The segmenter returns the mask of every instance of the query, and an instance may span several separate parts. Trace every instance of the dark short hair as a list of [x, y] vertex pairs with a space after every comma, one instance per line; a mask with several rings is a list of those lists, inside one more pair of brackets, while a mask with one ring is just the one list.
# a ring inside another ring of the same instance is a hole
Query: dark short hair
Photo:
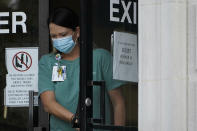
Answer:
[[51, 14], [49, 18], [49, 23], [54, 23], [54, 24], [68, 28], [70, 28], [74, 30], [75, 30], [78, 25], [79, 27], [79, 19], [77, 14], [72, 10], [66, 7], [60, 7], [62, 8], [58, 8], [54, 10]]

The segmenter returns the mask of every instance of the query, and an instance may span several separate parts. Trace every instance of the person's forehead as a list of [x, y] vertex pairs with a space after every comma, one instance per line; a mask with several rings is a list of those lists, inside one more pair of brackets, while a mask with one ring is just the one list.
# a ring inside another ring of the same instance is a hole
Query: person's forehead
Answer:
[[72, 31], [72, 29], [60, 26], [53, 23], [50, 23], [49, 26], [50, 29], [50, 33], [55, 33], [56, 34], [57, 33], [68, 32]]

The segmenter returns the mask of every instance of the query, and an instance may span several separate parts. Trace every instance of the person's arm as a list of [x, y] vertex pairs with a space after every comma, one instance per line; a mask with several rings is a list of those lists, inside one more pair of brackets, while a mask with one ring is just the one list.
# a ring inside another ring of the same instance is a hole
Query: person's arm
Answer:
[[112, 104], [114, 112], [114, 125], [119, 126], [125, 126], [126, 115], [125, 111], [126, 113], [125, 108], [125, 104], [124, 97], [122, 95], [122, 88], [120, 87], [118, 88], [116, 88], [109, 91], [109, 95], [112, 102]]
[[69, 111], [62, 106], [58, 103], [57, 102], [55, 98], [54, 92], [52, 91], [46, 91], [44, 92], [40, 95], [42, 103], [43, 103], [44, 109], [47, 112], [67, 122], [71, 122], [73, 115], [73, 113]]
[[122, 95], [121, 86], [127, 83], [124, 83], [126, 82], [115, 80], [113, 78], [113, 68], [112, 58], [111, 54], [107, 51], [102, 49], [98, 50], [97, 51], [98, 55], [99, 55], [101, 66], [103, 79], [106, 83], [106, 88], [109, 94], [110, 98], [110, 99], [112, 103], [114, 114], [114, 124], [118, 126], [124, 126], [125, 124], [125, 106], [124, 97]]

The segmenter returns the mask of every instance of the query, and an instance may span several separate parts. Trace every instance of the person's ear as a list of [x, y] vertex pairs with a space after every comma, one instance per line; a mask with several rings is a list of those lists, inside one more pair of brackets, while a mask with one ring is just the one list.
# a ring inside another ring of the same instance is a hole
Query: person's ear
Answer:
[[76, 27], [77, 38], [81, 37], [80, 36], [80, 27], [78, 27], [80, 26]]

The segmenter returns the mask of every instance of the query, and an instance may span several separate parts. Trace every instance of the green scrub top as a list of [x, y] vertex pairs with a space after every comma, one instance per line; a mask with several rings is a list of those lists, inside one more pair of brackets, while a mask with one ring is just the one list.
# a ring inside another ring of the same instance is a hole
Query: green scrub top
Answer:
[[[52, 77], [52, 72], [53, 66], [57, 65], [57, 61], [55, 58], [55, 54], [52, 53], [50, 54], [45, 55], [40, 59], [39, 64], [39, 79], [38, 81], [39, 95], [44, 92], [47, 91], [54, 91], [56, 99], [56, 101], [68, 110], [73, 113], [76, 113], [77, 105], [78, 105], [79, 89], [79, 75], [80, 69], [79, 58], [76, 59], [72, 61], [66, 60], [61, 60], [60, 63], [61, 66], [66, 66], [67, 71], [66, 72], [67, 79], [62, 82], [55, 82], [51, 81]], [[125, 83], [115, 80], [112, 79], [112, 59], [111, 54], [107, 51], [103, 49], [95, 49], [93, 52], [93, 80], [95, 81], [99, 81], [104, 80], [106, 83], [106, 123], [110, 124], [111, 122], [110, 118], [111, 118], [110, 100], [107, 92], [115, 88], [120, 87], [120, 86]], [[50, 131], [77, 131], [71, 127], [71, 124], [59, 119], [51, 114], [50, 121]], [[100, 118], [100, 91], [98, 86], [94, 86], [93, 89], [93, 114], [94, 118]]]

